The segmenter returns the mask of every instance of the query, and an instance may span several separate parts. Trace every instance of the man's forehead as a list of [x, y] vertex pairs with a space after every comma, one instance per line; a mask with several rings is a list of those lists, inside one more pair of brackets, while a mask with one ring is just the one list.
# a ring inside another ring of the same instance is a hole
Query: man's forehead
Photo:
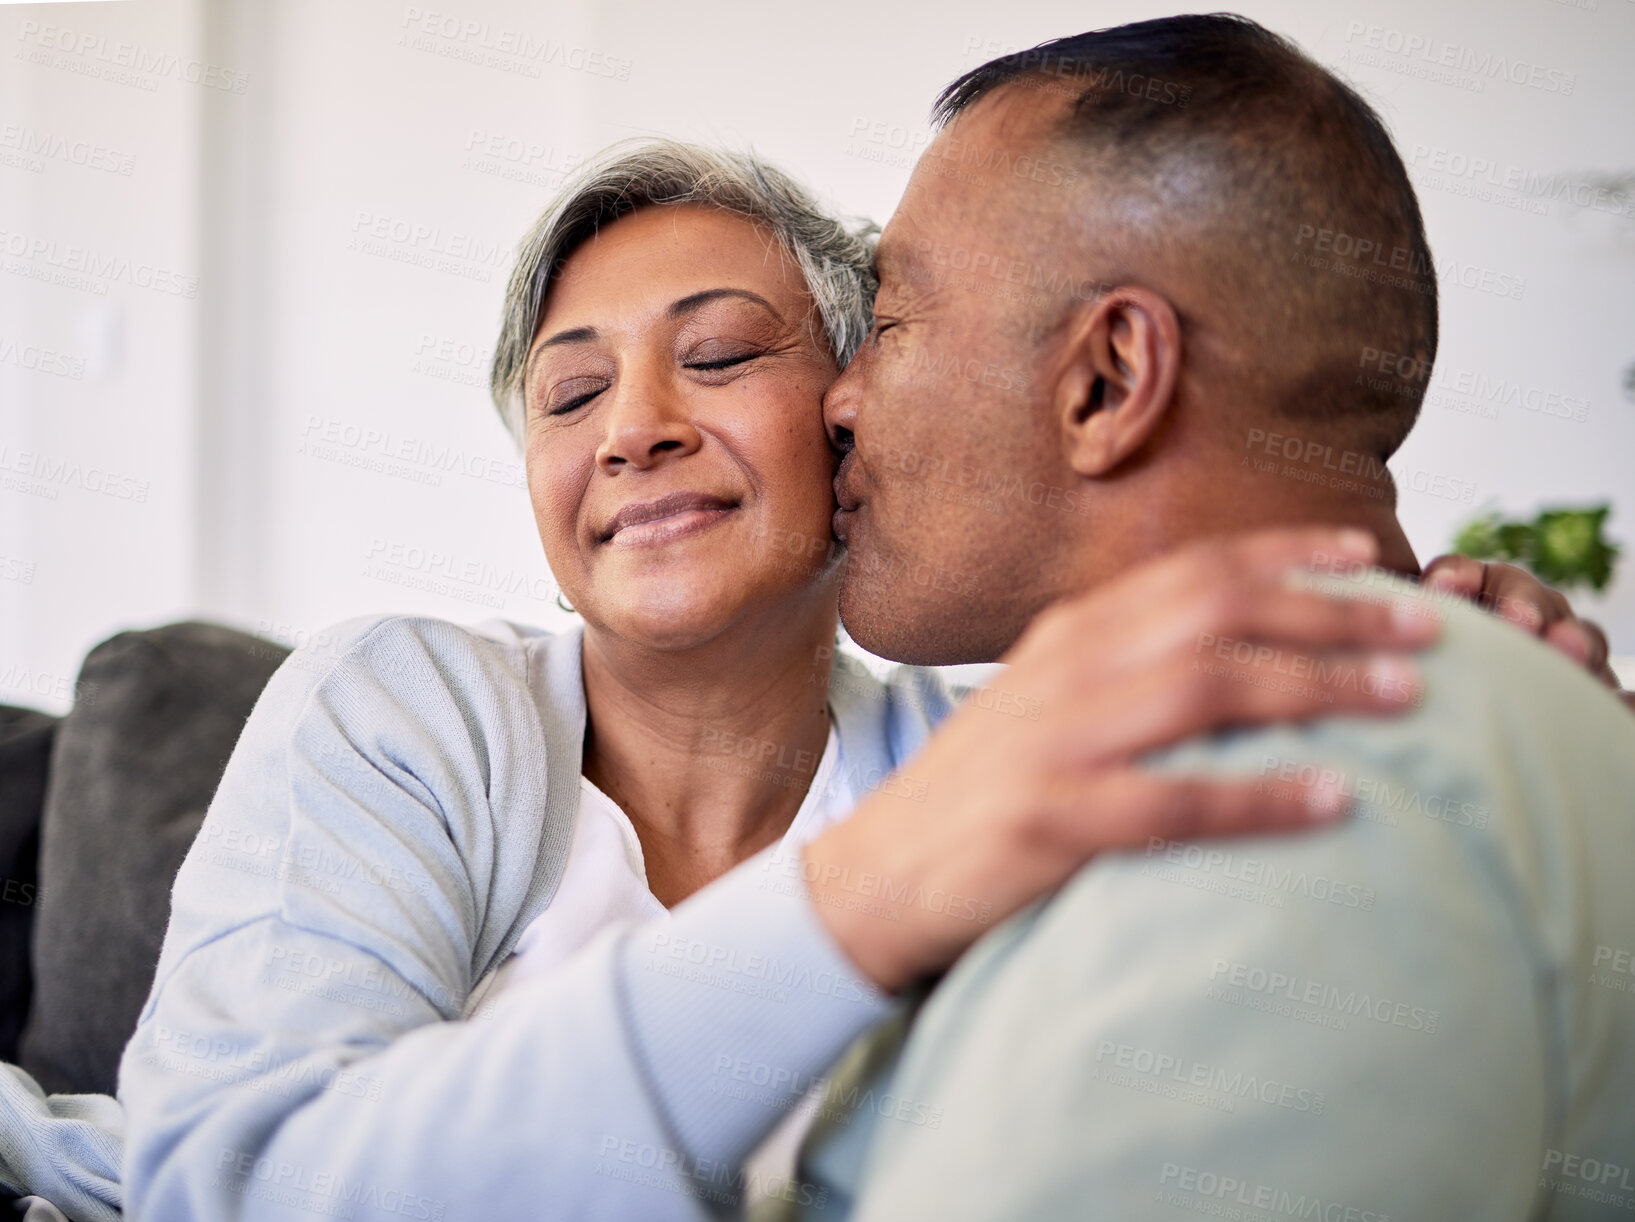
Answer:
[[877, 248], [876, 271], [884, 288], [891, 280], [908, 281], [927, 275], [926, 264], [958, 259], [1016, 258], [1041, 230], [1051, 230], [1074, 205], [1074, 186], [1080, 179], [1080, 171], [1064, 162], [1043, 113], [1060, 105], [1029, 96], [1036, 91], [1006, 86], [979, 100], [940, 131], [917, 162], [899, 206], [886, 226]]
[[1051, 141], [1053, 133], [1059, 130], [1073, 108], [1070, 93], [1059, 88], [1043, 87], [1032, 78], [1024, 77], [998, 86], [968, 105], [945, 126], [938, 136], [961, 136], [968, 141], [1021, 151], [1031, 151]]

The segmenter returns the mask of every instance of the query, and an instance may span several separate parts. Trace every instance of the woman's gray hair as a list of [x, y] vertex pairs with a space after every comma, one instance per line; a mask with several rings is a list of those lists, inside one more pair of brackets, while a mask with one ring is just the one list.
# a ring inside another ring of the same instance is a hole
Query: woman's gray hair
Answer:
[[551, 280], [571, 253], [605, 225], [646, 206], [689, 203], [716, 207], [761, 223], [776, 236], [801, 270], [837, 362], [844, 367], [868, 331], [875, 283], [871, 264], [878, 227], [869, 222], [839, 219], [822, 209], [811, 194], [784, 173], [751, 154], [711, 149], [665, 139], [638, 138], [617, 143], [579, 169], [522, 241], [507, 291], [490, 380], [491, 395], [509, 431], [522, 446], [525, 424], [522, 382], [528, 355]]

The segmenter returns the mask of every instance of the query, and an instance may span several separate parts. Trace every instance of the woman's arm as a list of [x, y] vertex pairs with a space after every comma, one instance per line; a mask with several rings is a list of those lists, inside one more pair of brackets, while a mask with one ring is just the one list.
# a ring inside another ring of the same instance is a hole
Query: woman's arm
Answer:
[[33, 1076], [13, 1064], [0, 1064], [0, 1183], [21, 1195], [42, 1196], [77, 1222], [120, 1222], [122, 1197], [120, 1181], [124, 1118], [117, 1100], [100, 1094], [45, 1094]]
[[[356, 1218], [515, 1216], [698, 1218], [737, 1198], [740, 1159], [849, 1041], [889, 1009], [830, 943], [802, 893], [785, 894], [754, 859], [676, 909], [666, 923], [608, 930], [553, 976], [520, 988], [471, 1021], [454, 1021], [507, 921], [490, 919], [491, 905], [519, 904], [532, 880], [544, 817], [542, 730], [526, 711], [526, 689], [501, 656], [448, 625], [399, 619], [356, 626], [329, 659], [299, 653], [276, 674], [253, 713], [175, 888], [172, 918], [153, 990], [121, 1066], [120, 1094], [127, 1111], [126, 1214], [171, 1222], [344, 1213]], [[739, 1060], [775, 1067], [771, 1093], [733, 1091]], [[531, 838], [504, 837], [503, 828], [533, 828]]]

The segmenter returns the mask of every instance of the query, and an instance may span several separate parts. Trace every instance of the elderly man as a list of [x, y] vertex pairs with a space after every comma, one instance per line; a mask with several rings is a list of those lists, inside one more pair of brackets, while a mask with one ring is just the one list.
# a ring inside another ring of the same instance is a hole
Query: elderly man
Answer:
[[[825, 401], [830, 434], [848, 454], [837, 478], [837, 527], [853, 554], [842, 606], [851, 632], [870, 650], [922, 663], [998, 658], [1043, 613], [1009, 657], [1023, 662], [1076, 634], [1119, 630], [1045, 608], [1163, 551], [1233, 526], [1349, 522], [1380, 539], [1379, 567], [1320, 580], [1444, 621], [1442, 640], [1422, 658], [1423, 705], [1394, 723], [1348, 718], [1197, 740], [1152, 767], [1277, 781], [1325, 771], [1355, 799], [1355, 818], [1313, 838], [1183, 847], [1155, 839], [1146, 852], [1103, 858], [976, 945], [934, 989], [895, 1057], [900, 1024], [852, 1051], [804, 1154], [828, 1211], [871, 1221], [910, 1218], [1580, 1218], [1621, 1215], [1635, 1204], [1635, 892], [1627, 876], [1635, 857], [1635, 727], [1616, 697], [1541, 645], [1420, 589], [1385, 464], [1413, 425], [1437, 343], [1436, 281], [1416, 199], [1384, 126], [1355, 93], [1286, 42], [1245, 19], [1170, 18], [1067, 38], [981, 66], [947, 88], [936, 109], [941, 125], [880, 242], [876, 329]], [[952, 814], [983, 785], [968, 761], [998, 719], [967, 708], [908, 767]], [[1078, 513], [1041, 511], [1033, 497], [923, 509], [926, 471], [999, 473], [1073, 501]], [[982, 578], [974, 603], [889, 577], [931, 559]], [[882, 921], [864, 970], [894, 989], [922, 977]], [[822, 879], [833, 847], [882, 826], [858, 818], [807, 846], [808, 877]], [[1243, 643], [1199, 637], [1194, 666], [1205, 672]], [[1071, 769], [1063, 744], [1045, 744], [1018, 767]], [[1273, 659], [1279, 682], [1309, 682], [1308, 659]], [[903, 842], [879, 841], [882, 873], [898, 868]], [[831, 926], [875, 919], [830, 903]], [[1064, 697], [1043, 684], [1020, 695], [1045, 701]]]

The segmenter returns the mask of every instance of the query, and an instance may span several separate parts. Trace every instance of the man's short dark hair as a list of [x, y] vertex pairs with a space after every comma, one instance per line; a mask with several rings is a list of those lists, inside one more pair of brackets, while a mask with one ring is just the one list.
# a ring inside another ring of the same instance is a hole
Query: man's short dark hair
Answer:
[[1058, 138], [1092, 160], [1097, 189], [1120, 185], [1146, 194], [1178, 169], [1206, 183], [1207, 208], [1190, 207], [1198, 272], [1231, 281], [1223, 286], [1257, 316], [1254, 359], [1269, 372], [1262, 388], [1282, 415], [1330, 427], [1349, 443], [1388, 458], [1410, 431], [1426, 388], [1437, 339], [1437, 280], [1417, 201], [1407, 173], [1379, 116], [1357, 93], [1287, 40], [1238, 15], [1174, 16], [1061, 38], [992, 60], [951, 82], [936, 101], [932, 119], [941, 126], [994, 90], [1017, 84], [1070, 98], [1070, 116]]

